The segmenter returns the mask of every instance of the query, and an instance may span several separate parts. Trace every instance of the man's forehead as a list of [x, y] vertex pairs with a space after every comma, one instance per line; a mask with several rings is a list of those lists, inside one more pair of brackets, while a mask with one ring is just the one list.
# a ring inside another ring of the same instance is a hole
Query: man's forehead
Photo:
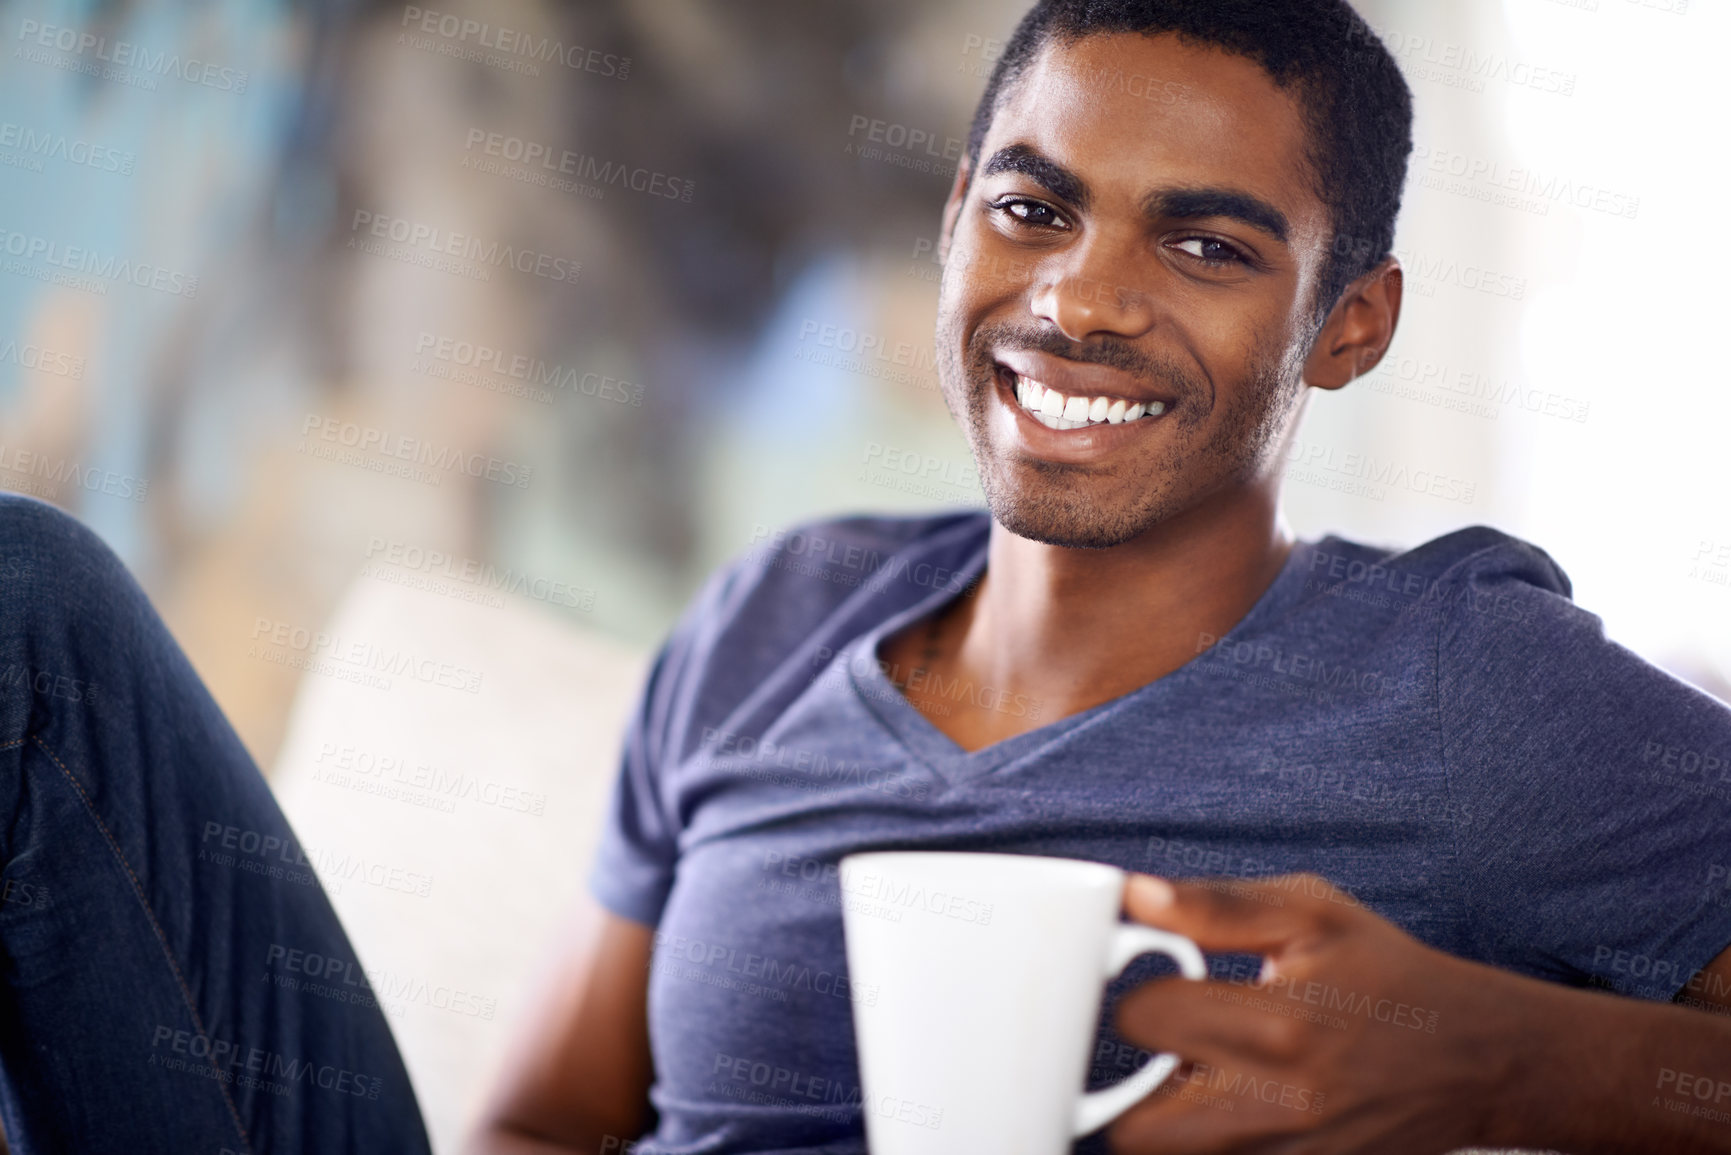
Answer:
[[1049, 40], [1004, 94], [980, 159], [1013, 140], [1028, 145], [1079, 175], [1097, 194], [1117, 189], [1138, 198], [1154, 186], [1237, 187], [1276, 205], [1295, 223], [1295, 242], [1306, 232], [1327, 226], [1327, 210], [1318, 197], [1308, 153], [1310, 138], [1296, 94], [1278, 87], [1257, 62], [1216, 48], [1185, 43], [1174, 35], [1094, 34], [1073, 41]]

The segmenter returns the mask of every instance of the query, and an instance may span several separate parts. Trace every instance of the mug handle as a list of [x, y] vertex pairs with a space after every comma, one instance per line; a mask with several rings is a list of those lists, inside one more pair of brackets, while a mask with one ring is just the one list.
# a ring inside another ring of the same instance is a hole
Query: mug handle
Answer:
[[[1131, 1075], [1113, 1086], [1082, 1095], [1078, 1101], [1073, 1122], [1072, 1136], [1081, 1137], [1101, 1128], [1158, 1088], [1179, 1064], [1179, 1055], [1162, 1052]], [[1206, 978], [1206, 966], [1201, 952], [1193, 942], [1180, 935], [1139, 924], [1122, 923], [1117, 926], [1108, 948], [1103, 977], [1107, 980], [1117, 976], [1133, 959], [1150, 952], [1162, 953], [1173, 959], [1186, 979], [1199, 980]]]

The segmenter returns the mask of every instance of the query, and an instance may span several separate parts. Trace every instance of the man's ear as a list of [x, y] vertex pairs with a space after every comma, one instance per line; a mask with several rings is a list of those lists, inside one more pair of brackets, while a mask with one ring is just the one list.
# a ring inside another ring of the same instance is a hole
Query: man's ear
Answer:
[[937, 248], [937, 255], [940, 262], [946, 262], [956, 223], [966, 197], [971, 175], [968, 159], [964, 156], [958, 162], [955, 176], [942, 214], [940, 236]]
[[1338, 389], [1374, 369], [1381, 360], [1393, 338], [1399, 318], [1403, 291], [1403, 272], [1397, 259], [1391, 255], [1383, 259], [1374, 269], [1350, 283], [1331, 310], [1305, 362], [1303, 376], [1304, 383], [1322, 389]]

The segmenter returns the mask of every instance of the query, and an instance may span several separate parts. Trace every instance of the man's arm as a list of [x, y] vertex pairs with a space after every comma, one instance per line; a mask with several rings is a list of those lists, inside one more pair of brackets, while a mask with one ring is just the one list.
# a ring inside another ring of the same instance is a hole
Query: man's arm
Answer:
[[559, 971], [540, 1007], [529, 1016], [529, 1025], [479, 1130], [466, 1149], [468, 1155], [623, 1155], [652, 1121], [648, 1092], [653, 1076], [647, 1028], [646, 993], [653, 943], [653, 929], [599, 909], [594, 902], [585, 924], [592, 929], [570, 964]]
[[[1110, 1133], [1115, 1151], [1180, 1155], [1259, 1143], [1285, 1153], [1446, 1152], [1469, 1146], [1542, 1148], [1586, 1155], [1602, 1152], [1731, 1153], [1731, 1016], [1565, 987], [1460, 959], [1426, 947], [1318, 877], [1177, 883], [1136, 876], [1127, 891], [1127, 910], [1141, 921], [1189, 935], [1206, 950], [1262, 954], [1266, 961], [1257, 985], [1157, 979], [1124, 997], [1117, 1025], [1124, 1037], [1153, 1050], [1174, 1050], [1195, 1065], [1115, 1123]], [[1702, 973], [1731, 974], [1731, 950]], [[1701, 991], [1717, 996], [1722, 1006], [1727, 986], [1707, 981]]]
[[1717, 1012], [1731, 1013], [1731, 947], [1728, 947], [1703, 969], [1692, 977], [1682, 990], [1676, 995], [1674, 1001], [1680, 1004]]

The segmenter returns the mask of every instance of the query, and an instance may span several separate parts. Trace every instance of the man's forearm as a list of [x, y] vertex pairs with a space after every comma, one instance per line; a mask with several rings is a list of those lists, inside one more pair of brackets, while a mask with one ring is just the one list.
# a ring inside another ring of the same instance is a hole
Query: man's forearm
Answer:
[[1523, 1070], [1499, 1121], [1497, 1143], [1565, 1151], [1573, 1155], [1615, 1155], [1647, 1153], [1718, 1155], [1731, 1152], [1731, 1016], [1717, 1013], [1528, 981], [1516, 1019], [1533, 1046], [1523, 1049]]

